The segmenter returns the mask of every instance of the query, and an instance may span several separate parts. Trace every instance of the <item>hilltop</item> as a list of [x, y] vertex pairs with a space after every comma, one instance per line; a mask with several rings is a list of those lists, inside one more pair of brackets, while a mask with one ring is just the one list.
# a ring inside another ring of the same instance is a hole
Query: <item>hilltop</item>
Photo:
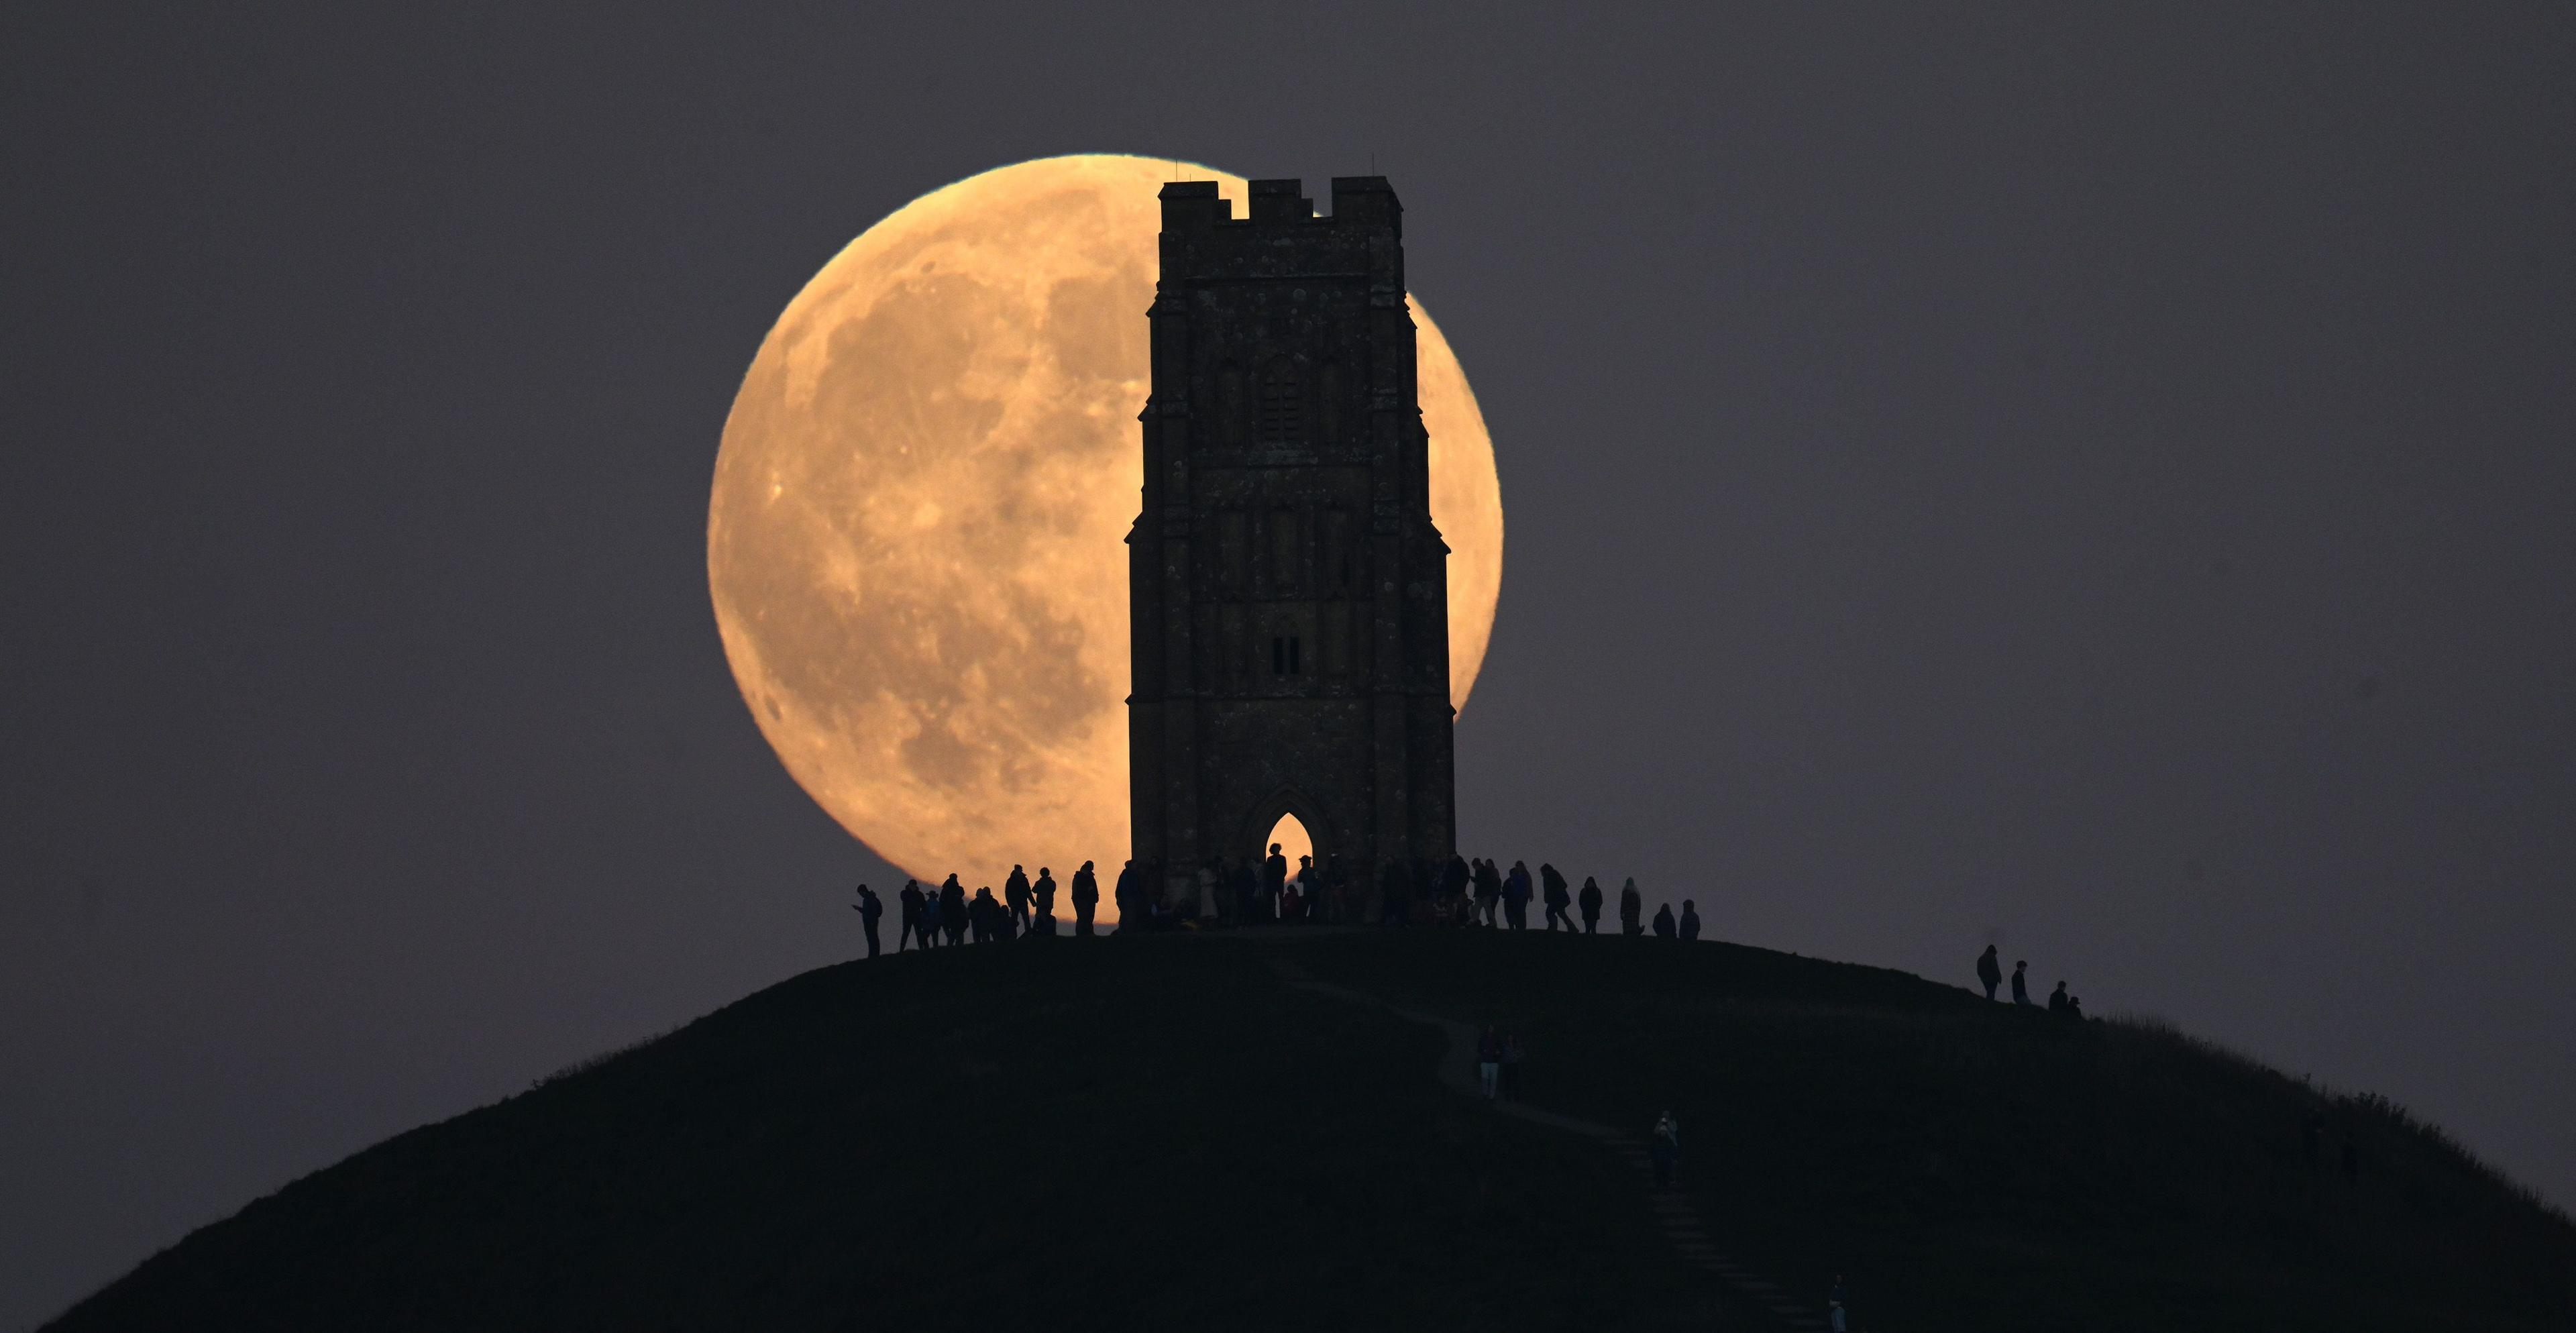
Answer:
[[[952, 1328], [1756, 1328], [1772, 1317], [1677, 1260], [1637, 1183], [1598, 1142], [1490, 1113], [1435, 1077], [1448, 1040], [1438, 1028], [1293, 984], [1279, 969], [1455, 1019], [1503, 1022], [1525, 1039], [1527, 1104], [1638, 1131], [1669, 1106], [1686, 1128], [1681, 1190], [1731, 1256], [1813, 1301], [1843, 1272], [1861, 1330], [2548, 1329], [2576, 1328], [2576, 1228], [2384, 1101], [2337, 1098], [2167, 1030], [2019, 1011], [1901, 973], [1721, 944], [1415, 930], [1037, 940], [846, 964], [808, 973], [502, 1102], [390, 1139], [203, 1228], [73, 1309], [54, 1329]], [[2321, 1169], [2307, 1164], [2298, 1127], [2320, 1110], [2334, 1128]], [[2348, 1184], [2332, 1159], [2349, 1125], [2363, 1166]]]

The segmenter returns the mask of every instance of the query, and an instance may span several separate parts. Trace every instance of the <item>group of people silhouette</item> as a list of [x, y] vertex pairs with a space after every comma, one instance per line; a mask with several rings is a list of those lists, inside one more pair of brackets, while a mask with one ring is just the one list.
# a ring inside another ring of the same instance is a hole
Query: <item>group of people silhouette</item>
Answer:
[[[2005, 983], [1997, 945], [1989, 944], [1977, 960], [1976, 971], [1988, 1001], [1996, 1000], [1998, 991]], [[2049, 1012], [2079, 1019], [2083, 1017], [2080, 999], [2067, 991], [2067, 982], [2061, 979], [2046, 999]], [[2027, 960], [2017, 960], [2009, 979], [2011, 1002], [2019, 1006], [2034, 1005], [2028, 990]]]
[[[1525, 930], [1533, 898], [1542, 906], [1545, 930], [1598, 935], [1608, 896], [1595, 878], [1587, 876], [1578, 890], [1551, 864], [1542, 863], [1534, 876], [1522, 860], [1504, 871], [1495, 860], [1454, 855], [1447, 861], [1387, 862], [1369, 879], [1354, 879], [1338, 857], [1301, 856], [1292, 870], [1280, 844], [1272, 843], [1265, 856], [1237, 861], [1212, 856], [1195, 869], [1179, 902], [1157, 866], [1125, 862], [1113, 891], [1121, 929], [1160, 929], [1183, 925], [1237, 928], [1288, 923], [1351, 924], [1367, 919], [1363, 893], [1375, 887], [1375, 921], [1388, 926], [1427, 924]], [[901, 891], [897, 951], [1063, 934], [1054, 910], [1057, 886], [1050, 867], [1041, 866], [1034, 882], [1015, 864], [997, 900], [989, 885], [968, 893], [955, 873], [933, 888], [909, 879]], [[1649, 922], [1637, 882], [1629, 877], [1617, 894], [1617, 921], [1622, 935], [1695, 941], [1702, 931], [1694, 900], [1660, 905]], [[1093, 862], [1085, 861], [1071, 877], [1072, 935], [1091, 936], [1100, 893]], [[883, 902], [873, 889], [861, 883], [853, 909], [861, 915], [869, 957], [880, 956]]]

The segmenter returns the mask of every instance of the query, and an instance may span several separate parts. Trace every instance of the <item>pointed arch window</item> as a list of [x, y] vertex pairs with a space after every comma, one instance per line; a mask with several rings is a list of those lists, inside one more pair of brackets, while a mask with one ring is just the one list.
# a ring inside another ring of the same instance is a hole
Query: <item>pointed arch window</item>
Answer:
[[1292, 358], [1283, 355], [1272, 358], [1263, 368], [1260, 383], [1259, 426], [1260, 442], [1266, 445], [1295, 443], [1301, 434], [1301, 391], [1297, 369]]

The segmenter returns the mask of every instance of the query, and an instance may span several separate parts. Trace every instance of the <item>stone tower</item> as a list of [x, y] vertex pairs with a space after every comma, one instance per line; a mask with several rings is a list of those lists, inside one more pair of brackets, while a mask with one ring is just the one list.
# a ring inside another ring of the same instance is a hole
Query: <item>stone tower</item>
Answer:
[[1415, 331], [1406, 303], [1399, 202], [1383, 177], [1334, 178], [1330, 217], [1317, 217], [1298, 180], [1251, 181], [1248, 218], [1237, 219], [1213, 182], [1172, 183], [1161, 191], [1160, 277], [1151, 311], [1151, 393], [1143, 414], [1143, 506], [1130, 535], [1132, 856], [1160, 870], [1167, 897], [1187, 910], [1195, 869], [1208, 857], [1253, 858], [1281, 814], [1293, 814], [1312, 836], [1318, 865], [1338, 854], [1360, 902], [1372, 903], [1381, 865], [1451, 856], [1455, 835], [1445, 545], [1428, 512], [1427, 437], [1417, 405]]

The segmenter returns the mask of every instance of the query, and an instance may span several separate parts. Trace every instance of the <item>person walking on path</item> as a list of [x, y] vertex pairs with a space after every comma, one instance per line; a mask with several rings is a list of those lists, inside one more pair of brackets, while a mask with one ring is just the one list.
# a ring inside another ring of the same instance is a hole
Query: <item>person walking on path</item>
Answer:
[[1095, 935], [1093, 920], [1099, 894], [1092, 861], [1086, 860], [1072, 877], [1070, 897], [1075, 914], [1075, 934], [1081, 938]]
[[1597, 934], [1597, 927], [1603, 904], [1603, 894], [1594, 877], [1588, 876], [1578, 896], [1577, 902], [1583, 923], [1582, 933], [1586, 935]]
[[1668, 1109], [1660, 1115], [1650, 1135], [1649, 1151], [1654, 1170], [1656, 1190], [1671, 1189], [1677, 1174], [1679, 1145], [1677, 1121]]
[[1505, 891], [1506, 914], [1510, 929], [1517, 931], [1526, 929], [1527, 908], [1533, 895], [1533, 879], [1524, 862], [1518, 860], [1506, 878]]
[[876, 959], [880, 953], [880, 936], [879, 925], [883, 911], [882, 901], [866, 884], [862, 883], [856, 889], [859, 901], [853, 908], [861, 914], [867, 949], [867, 958]]
[[1625, 881], [1621, 894], [1619, 911], [1624, 936], [1635, 936], [1641, 934], [1642, 897], [1634, 878], [1630, 877]]
[[1478, 1041], [1478, 1054], [1481, 1096], [1489, 1102], [1498, 1097], [1500, 1069], [1504, 1054], [1503, 1043], [1495, 1028], [1489, 1024], [1483, 1030]]
[[1031, 921], [1031, 884], [1022, 866], [1015, 864], [1004, 885], [1004, 902], [1018, 930], [1024, 932]]
[[1037, 879], [1031, 889], [1031, 895], [1036, 915], [1052, 917], [1057, 886], [1048, 867], [1042, 866]]
[[939, 924], [948, 944], [952, 946], [963, 944], [970, 921], [966, 895], [957, 876], [952, 872], [943, 882], [939, 896]]
[[1700, 936], [1701, 924], [1693, 901], [1685, 899], [1679, 925], [1679, 938], [1685, 942], [1694, 941]]
[[1830, 1326], [1834, 1333], [1846, 1333], [1847, 1328], [1846, 1289], [1842, 1274], [1836, 1273], [1829, 1291], [1828, 1301]]
[[1497, 914], [1503, 897], [1503, 888], [1500, 871], [1492, 860], [1479, 860], [1474, 863], [1473, 878], [1475, 902], [1475, 920], [1491, 928], [1497, 925]]
[[929, 947], [922, 931], [923, 894], [916, 880], [908, 879], [899, 894], [900, 921], [897, 951], [901, 952], [907, 940], [911, 940], [916, 948]]
[[1677, 935], [1677, 925], [1669, 902], [1659, 906], [1658, 912], [1653, 920], [1653, 930], [1656, 937], [1664, 939], [1674, 939]]
[[1568, 911], [1571, 901], [1567, 880], [1549, 863], [1543, 863], [1540, 869], [1546, 928], [1553, 933], [1561, 924], [1570, 934], [1576, 930]]
[[1995, 1000], [1997, 991], [2003, 979], [1996, 945], [1990, 943], [1979, 957], [1976, 964], [1976, 973], [1984, 989], [1985, 995], [1990, 1002]]
[[2016, 1006], [2030, 1006], [2032, 1002], [2027, 987], [2026, 974], [2027, 964], [2026, 960], [2017, 960], [2010, 981], [2012, 1001]]

